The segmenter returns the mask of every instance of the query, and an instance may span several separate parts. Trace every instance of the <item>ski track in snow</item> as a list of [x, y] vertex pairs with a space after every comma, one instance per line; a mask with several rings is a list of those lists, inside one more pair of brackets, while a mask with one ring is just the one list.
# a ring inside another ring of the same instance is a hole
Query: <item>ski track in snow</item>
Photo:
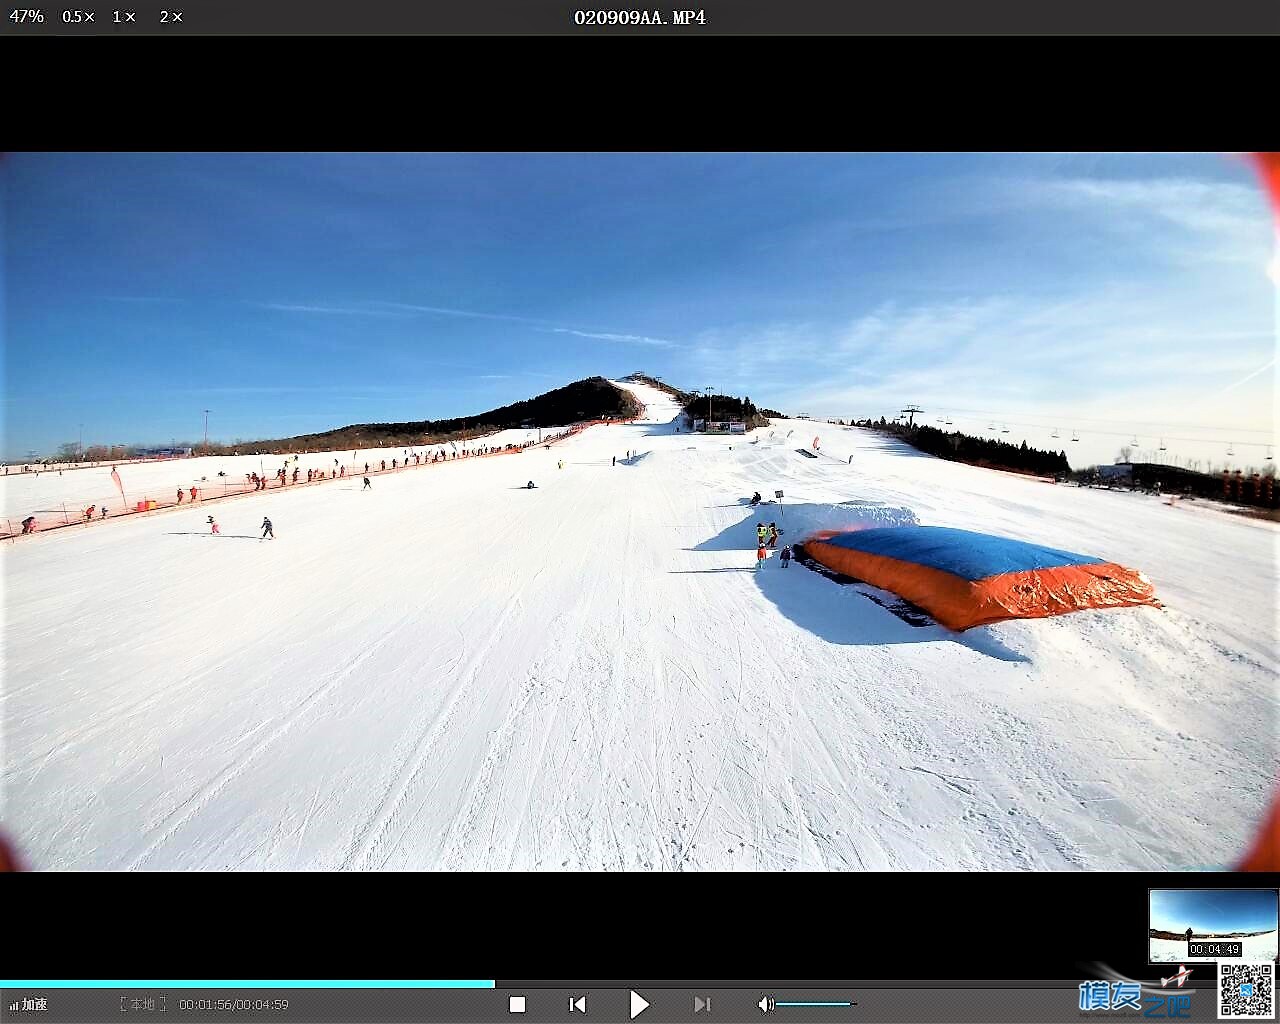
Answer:
[[[258, 494], [224, 506], [222, 539], [206, 535], [200, 506], [4, 544], [5, 741], [0, 762], [0, 821], [37, 868], [529, 869], [700, 870], [1176, 869], [1230, 864], [1244, 850], [1271, 787], [1277, 748], [1275, 527], [1225, 516], [1192, 516], [1152, 498], [1061, 487], [931, 459], [857, 429], [785, 419], [747, 439], [674, 434], [674, 405], [654, 388], [625, 384], [650, 406], [648, 422], [593, 428], [554, 447], [379, 476], [371, 493], [347, 483]], [[912, 627], [864, 597], [798, 565], [754, 567], [754, 522], [776, 519], [793, 544], [808, 525], [913, 521], [997, 532], [1115, 560], [1147, 572], [1166, 607], [1093, 611], [951, 633], [936, 625]], [[86, 486], [93, 471], [5, 481], [6, 507]], [[173, 464], [122, 467], [128, 486], [166, 491]], [[266, 513], [281, 531], [278, 542], [237, 543]], [[778, 488], [788, 497], [751, 510], [741, 497]], [[818, 460], [795, 454], [816, 433], [823, 438]]]

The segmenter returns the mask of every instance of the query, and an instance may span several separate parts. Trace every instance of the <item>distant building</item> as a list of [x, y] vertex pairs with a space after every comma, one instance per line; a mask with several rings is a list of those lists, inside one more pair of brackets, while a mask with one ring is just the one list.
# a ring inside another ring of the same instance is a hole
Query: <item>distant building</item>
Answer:
[[135, 450], [137, 457], [143, 458], [180, 457], [190, 457], [193, 453], [192, 447], [178, 448], [166, 447], [164, 448], [139, 448]]
[[1132, 480], [1133, 474], [1133, 467], [1131, 463], [1121, 463], [1113, 465], [1096, 467], [1100, 479], [1113, 480]]

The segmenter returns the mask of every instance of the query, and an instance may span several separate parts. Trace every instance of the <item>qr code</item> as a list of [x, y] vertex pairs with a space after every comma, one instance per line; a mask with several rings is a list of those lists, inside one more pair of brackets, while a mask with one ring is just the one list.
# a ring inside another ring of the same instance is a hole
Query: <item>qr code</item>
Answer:
[[1275, 1019], [1275, 997], [1274, 990], [1275, 964], [1263, 961], [1223, 960], [1219, 962], [1218, 1007], [1218, 1019]]

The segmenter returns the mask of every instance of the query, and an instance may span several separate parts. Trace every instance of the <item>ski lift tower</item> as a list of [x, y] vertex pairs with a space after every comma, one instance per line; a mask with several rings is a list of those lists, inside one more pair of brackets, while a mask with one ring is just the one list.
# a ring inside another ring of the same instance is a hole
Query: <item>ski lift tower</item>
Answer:
[[907, 415], [908, 419], [908, 426], [913, 427], [914, 425], [913, 418], [915, 414], [924, 412], [924, 410], [915, 405], [910, 405], [901, 411], [902, 414]]

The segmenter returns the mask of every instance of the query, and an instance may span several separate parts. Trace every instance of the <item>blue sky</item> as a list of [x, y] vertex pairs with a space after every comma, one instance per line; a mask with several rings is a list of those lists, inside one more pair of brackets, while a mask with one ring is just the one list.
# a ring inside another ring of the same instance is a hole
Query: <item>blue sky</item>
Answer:
[[1277, 926], [1277, 892], [1274, 888], [1253, 890], [1152, 890], [1150, 900], [1150, 927], [1182, 933], [1189, 926], [1197, 932], [1221, 932], [1275, 930]]
[[[1170, 435], [1174, 452], [1224, 463], [1227, 444], [1259, 464], [1274, 431], [1277, 286], [1265, 274], [1275, 244], [1265, 199], [1247, 163], [1221, 155], [248, 154], [14, 154], [0, 161], [3, 204], [4, 456], [15, 459], [83, 436], [85, 443], [199, 439], [206, 407], [212, 439], [286, 436], [353, 423], [461, 416], [531, 396], [580, 377], [645, 369], [684, 387], [713, 386], [789, 412], [825, 416], [891, 415], [910, 401], [973, 432], [1009, 425], [1009, 438], [1070, 447], [1072, 462], [1111, 461], [1132, 430], [1143, 449]], [[1053, 427], [1082, 436], [1076, 447], [1048, 438]]]

